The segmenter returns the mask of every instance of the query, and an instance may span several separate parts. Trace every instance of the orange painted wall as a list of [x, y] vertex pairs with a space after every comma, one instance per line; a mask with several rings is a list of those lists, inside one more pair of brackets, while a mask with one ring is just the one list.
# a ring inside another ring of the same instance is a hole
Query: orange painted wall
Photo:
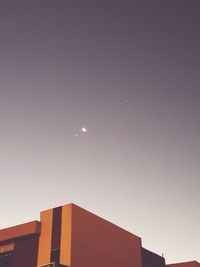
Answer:
[[86, 267], [90, 266], [101, 267], [120, 267], [124, 266], [129, 267], [142, 267], [141, 258], [141, 239], [136, 236], [89, 212], [76, 206], [77, 205], [72, 205], [72, 233], [71, 256], [71, 267]]
[[51, 247], [52, 229], [53, 211], [52, 209], [48, 210], [47, 210], [40, 213], [41, 229], [41, 233], [39, 239], [39, 243], [37, 266], [44, 265], [50, 263], [51, 251]]
[[39, 235], [40, 233], [40, 226], [41, 228], [40, 222], [36, 221], [31, 221], [33, 222], [30, 222], [23, 224], [8, 228], [0, 230], [0, 242], [7, 240], [13, 239], [29, 235], [35, 234]]
[[61, 233], [60, 252], [60, 264], [68, 266], [71, 266], [71, 249], [72, 231], [72, 204], [69, 204], [62, 207], [62, 214], [61, 229]]
[[14, 250], [14, 243], [10, 243], [5, 245], [0, 245], [0, 253], [2, 253], [12, 251]]
[[0, 253], [8, 252], [13, 251], [12, 258], [10, 263], [7, 262], [9, 261], [1, 261], [0, 266], [4, 267], [11, 263], [12, 261], [12, 267], [36, 267], [37, 263], [38, 244], [41, 225], [40, 222], [34, 221], [12, 227], [1, 230], [0, 231]]

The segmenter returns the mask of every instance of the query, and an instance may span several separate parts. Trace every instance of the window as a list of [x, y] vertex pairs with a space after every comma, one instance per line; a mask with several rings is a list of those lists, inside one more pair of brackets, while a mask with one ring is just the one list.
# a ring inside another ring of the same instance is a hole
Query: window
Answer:
[[55, 249], [51, 251], [51, 262], [55, 262], [55, 266], [58, 266], [60, 261], [60, 249]]
[[14, 249], [14, 243], [9, 243], [11, 244], [1, 245], [0, 248], [0, 267], [11, 267], [12, 265], [12, 258], [14, 257], [12, 257]]
[[12, 265], [12, 254], [14, 253], [10, 252], [3, 252], [5, 253], [0, 253], [0, 267], [11, 267]]

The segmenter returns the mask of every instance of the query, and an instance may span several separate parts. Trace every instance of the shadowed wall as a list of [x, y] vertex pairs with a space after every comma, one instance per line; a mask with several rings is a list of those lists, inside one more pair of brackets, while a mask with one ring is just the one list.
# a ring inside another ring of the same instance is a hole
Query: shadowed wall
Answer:
[[116, 226], [111, 223], [96, 216], [87, 211], [80, 208], [75, 205], [72, 205], [72, 243], [71, 266], [74, 267], [86, 267], [90, 266], [101, 267], [120, 267], [124, 266], [129, 267], [141, 267], [141, 239], [138, 237]]
[[142, 248], [142, 267], [164, 267], [165, 265], [165, 259], [162, 257], [144, 248]]

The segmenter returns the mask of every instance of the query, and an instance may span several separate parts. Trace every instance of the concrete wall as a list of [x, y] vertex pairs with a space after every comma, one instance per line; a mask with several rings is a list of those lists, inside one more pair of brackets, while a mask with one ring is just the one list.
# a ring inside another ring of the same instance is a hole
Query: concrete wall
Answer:
[[71, 267], [86, 267], [90, 266], [101, 267], [142, 267], [141, 254], [141, 239], [138, 237], [105, 220], [75, 205], [72, 205], [72, 225], [71, 248]]

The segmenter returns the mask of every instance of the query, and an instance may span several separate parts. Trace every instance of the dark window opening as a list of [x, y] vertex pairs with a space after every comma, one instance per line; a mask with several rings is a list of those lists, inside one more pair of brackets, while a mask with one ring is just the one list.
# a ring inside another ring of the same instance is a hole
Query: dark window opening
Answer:
[[60, 249], [55, 249], [51, 251], [51, 262], [55, 262], [55, 267], [58, 267], [59, 266], [60, 258]]
[[13, 253], [11, 252], [3, 252], [5, 253], [0, 253], [0, 267], [11, 267], [12, 265], [12, 257]]

